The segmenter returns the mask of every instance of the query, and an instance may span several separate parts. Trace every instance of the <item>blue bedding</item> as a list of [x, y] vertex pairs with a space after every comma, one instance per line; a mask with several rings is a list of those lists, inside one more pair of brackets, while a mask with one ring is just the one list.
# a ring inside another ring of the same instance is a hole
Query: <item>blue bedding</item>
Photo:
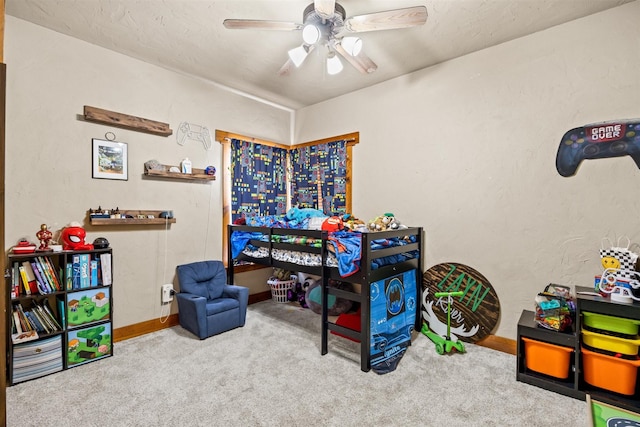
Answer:
[[[347, 277], [359, 271], [362, 252], [362, 234], [357, 232], [345, 231], [329, 232], [327, 243], [337, 260], [338, 271], [342, 277]], [[250, 240], [256, 240], [267, 241], [268, 236], [260, 232], [237, 231], [233, 231], [231, 237], [231, 244], [232, 256], [235, 260], [247, 247]], [[393, 264], [417, 257], [418, 251], [411, 251], [409, 252], [373, 259], [371, 263], [372, 269], [380, 268], [385, 265]], [[371, 241], [371, 247], [373, 250], [405, 245], [415, 241], [415, 236], [410, 236], [409, 241], [401, 238], [382, 239], [378, 239]], [[280, 228], [292, 228], [284, 226]], [[302, 248], [300, 252], [305, 252]]]

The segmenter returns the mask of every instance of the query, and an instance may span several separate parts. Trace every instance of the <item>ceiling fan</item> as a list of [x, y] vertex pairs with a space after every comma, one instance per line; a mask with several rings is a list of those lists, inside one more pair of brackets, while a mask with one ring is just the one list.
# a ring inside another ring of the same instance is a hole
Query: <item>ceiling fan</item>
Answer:
[[347, 18], [345, 9], [334, 0], [316, 0], [304, 9], [302, 23], [297, 23], [278, 21], [243, 19], [225, 19], [223, 25], [229, 29], [246, 29], [292, 31], [301, 31], [303, 41], [301, 45], [288, 51], [289, 58], [279, 71], [279, 75], [289, 75], [292, 66], [300, 67], [308, 55], [317, 48], [326, 48], [326, 61], [327, 73], [331, 75], [339, 73], [344, 68], [339, 56], [341, 56], [361, 72], [365, 74], [374, 72], [378, 67], [362, 50], [362, 41], [359, 37], [348, 35], [353, 33], [404, 28], [422, 25], [427, 21], [427, 10], [425, 6], [419, 6], [379, 12], [355, 16]]

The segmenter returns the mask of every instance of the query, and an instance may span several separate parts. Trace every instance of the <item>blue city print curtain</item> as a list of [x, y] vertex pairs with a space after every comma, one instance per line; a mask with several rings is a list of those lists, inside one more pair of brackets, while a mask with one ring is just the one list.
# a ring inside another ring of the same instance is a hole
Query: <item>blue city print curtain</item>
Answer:
[[[292, 205], [301, 208], [309, 208], [320, 209], [327, 215], [340, 215], [346, 213], [346, 198], [347, 144], [345, 140], [297, 148], [290, 149], [292, 172], [291, 186]], [[318, 203], [318, 197], [320, 193], [322, 201], [322, 207]]]
[[286, 215], [287, 199], [287, 191], [286, 168], [287, 150], [281, 148], [234, 139], [231, 139], [231, 166], [232, 182], [231, 209], [232, 221], [242, 217], [277, 215]]

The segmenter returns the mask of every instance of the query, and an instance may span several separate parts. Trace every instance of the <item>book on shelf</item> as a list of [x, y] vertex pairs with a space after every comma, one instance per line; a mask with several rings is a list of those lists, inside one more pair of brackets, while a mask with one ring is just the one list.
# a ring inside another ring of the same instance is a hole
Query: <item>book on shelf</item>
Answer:
[[27, 264], [31, 270], [32, 273], [35, 277], [36, 281], [38, 285], [38, 289], [41, 294], [44, 294], [52, 292], [52, 290], [47, 281], [42, 275], [35, 260], [31, 261], [25, 261], [22, 265]]
[[66, 290], [72, 290], [73, 288], [73, 265], [72, 263], [68, 263], [66, 264], [65, 273], [65, 282]]
[[40, 263], [36, 257], [32, 261], [32, 267], [34, 271], [34, 273], [37, 272], [37, 273], [40, 277], [43, 283], [45, 283], [47, 288], [51, 290], [50, 292], [53, 292], [54, 290], [51, 283], [49, 279], [45, 273]]
[[14, 344], [18, 344], [24, 342], [35, 340], [39, 338], [37, 331], [26, 331], [28, 332], [23, 332], [15, 333], [11, 335], [12, 343]]
[[11, 297], [12, 299], [17, 298], [20, 294], [20, 280], [21, 280], [19, 272], [18, 263], [14, 261], [12, 268], [12, 280]]
[[96, 260], [90, 260], [90, 287], [97, 287], [98, 285], [98, 261]]
[[90, 271], [89, 254], [80, 254], [80, 288], [85, 289], [90, 287]]
[[60, 324], [64, 330], [67, 326], [66, 319], [66, 315], [65, 300], [62, 298], [58, 298], [56, 301], [57, 305], [57, 309], [60, 317]]
[[12, 318], [12, 332], [18, 333], [22, 333], [23, 331], [18, 312], [14, 309], [12, 313], [11, 320]]
[[112, 284], [111, 265], [111, 253], [104, 253], [100, 255], [100, 262], [102, 277], [102, 286], [109, 286]]
[[101, 286], [103, 284], [102, 277], [102, 270], [101, 266], [100, 255], [95, 253], [94, 258], [95, 263], [96, 261], [97, 279], [97, 286]]
[[24, 313], [24, 310], [21, 304], [14, 305], [14, 317], [17, 312], [17, 320], [21, 331], [24, 332], [30, 331], [36, 329], [30, 322]]
[[62, 328], [60, 324], [57, 320], [54, 314], [49, 305], [49, 301], [45, 299], [41, 305], [42, 309], [46, 312], [50, 319], [56, 329], [57, 330], [61, 330]]
[[72, 256], [72, 290], [75, 290], [80, 288], [80, 258], [79, 254], [75, 254], [73, 255]]
[[25, 315], [34, 327], [35, 330], [39, 332], [49, 333], [50, 331], [39, 316], [35, 310], [33, 311], [25, 311], [24, 313]]
[[27, 295], [31, 295], [31, 287], [25, 271], [24, 266], [20, 265], [19, 265], [18, 269], [20, 274], [22, 285], [23, 290], [24, 288], [24, 294]]
[[53, 289], [60, 291], [62, 287], [58, 278], [57, 273], [55, 267], [53, 263], [49, 257], [38, 257], [38, 261], [39, 260], [45, 273], [49, 279]]

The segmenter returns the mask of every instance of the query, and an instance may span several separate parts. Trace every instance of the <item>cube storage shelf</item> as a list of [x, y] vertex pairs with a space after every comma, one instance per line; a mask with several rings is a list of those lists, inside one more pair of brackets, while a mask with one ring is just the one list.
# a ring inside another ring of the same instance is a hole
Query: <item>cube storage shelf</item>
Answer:
[[[609, 344], [606, 338], [600, 337], [595, 343], [602, 347], [598, 352], [587, 346], [584, 341], [594, 343], [592, 333], [582, 334], [583, 324], [603, 326], [637, 332], [640, 321], [640, 303], [618, 303], [606, 297], [577, 293], [581, 292], [593, 292], [593, 288], [583, 287], [576, 287], [576, 323], [571, 331], [563, 332], [552, 331], [538, 326], [534, 319], [534, 311], [523, 310], [517, 328], [517, 365], [516, 380], [578, 399], [585, 400], [588, 393], [593, 399], [635, 412], [640, 412], [640, 383], [636, 380], [639, 361], [627, 354], [627, 360], [614, 357], [612, 354], [603, 354]], [[630, 336], [627, 341], [633, 345], [637, 341]], [[619, 341], [614, 343], [612, 349], [618, 350]], [[568, 370], [568, 376], [563, 379], [564, 369]], [[549, 366], [545, 365], [544, 357], [549, 359]], [[563, 359], [567, 353], [569, 359]]]
[[[112, 322], [112, 282], [113, 272], [111, 248], [82, 251], [36, 252], [31, 254], [9, 255], [7, 265], [13, 273], [6, 280], [6, 297], [9, 302], [6, 319], [7, 329], [7, 383], [11, 385], [34, 379], [113, 355]], [[62, 327], [57, 330], [48, 332], [38, 331], [38, 339], [14, 343], [12, 336], [12, 323], [14, 308], [22, 307], [23, 311], [33, 311], [36, 305], [47, 306], [56, 322]], [[27, 268], [27, 263], [37, 269], [35, 262], [39, 258], [49, 262], [53, 276], [48, 277], [59, 282], [61, 289], [42, 294], [37, 292], [28, 295], [20, 278], [20, 293], [15, 293], [13, 270], [20, 267]], [[95, 274], [92, 282], [91, 276], [91, 263]], [[87, 272], [89, 277], [84, 276], [83, 271]]]

